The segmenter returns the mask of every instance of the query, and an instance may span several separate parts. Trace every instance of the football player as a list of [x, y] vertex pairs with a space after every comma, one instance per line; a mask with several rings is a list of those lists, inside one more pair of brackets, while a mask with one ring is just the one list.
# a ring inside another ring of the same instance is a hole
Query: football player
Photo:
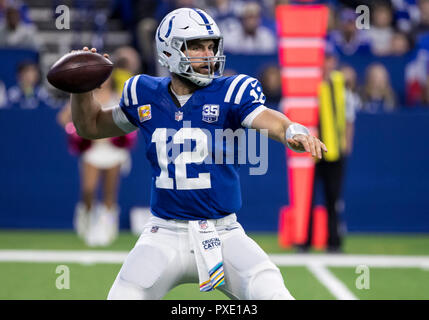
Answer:
[[[279, 269], [271, 262], [268, 256], [244, 231], [238, 222], [235, 214], [241, 207], [240, 185], [237, 165], [205, 160], [215, 156], [214, 144], [209, 143], [210, 135], [215, 138], [215, 130], [236, 130], [242, 128], [265, 129], [269, 137], [282, 143], [298, 152], [309, 152], [312, 156], [320, 158], [326, 147], [320, 140], [310, 134], [307, 128], [291, 121], [281, 113], [264, 107], [265, 98], [258, 80], [242, 74], [229, 77], [222, 77], [225, 63], [223, 52], [223, 38], [215, 22], [207, 13], [199, 9], [182, 8], [171, 12], [160, 23], [155, 36], [159, 62], [171, 71], [171, 77], [162, 78], [139, 75], [130, 78], [125, 84], [120, 105], [106, 111], [94, 100], [92, 92], [81, 94], [72, 94], [72, 112], [74, 124], [81, 136], [91, 139], [95, 139], [121, 135], [140, 129], [146, 141], [146, 152], [152, 168], [151, 217], [137, 243], [127, 257], [108, 295], [108, 299], [160, 299], [172, 288], [182, 283], [200, 282], [200, 290], [205, 291], [217, 288], [233, 299], [294, 299], [286, 287]], [[191, 151], [185, 151], [185, 144], [192, 145]], [[173, 148], [177, 152], [176, 157], [169, 155]], [[204, 274], [204, 267], [208, 268], [208, 276]]]

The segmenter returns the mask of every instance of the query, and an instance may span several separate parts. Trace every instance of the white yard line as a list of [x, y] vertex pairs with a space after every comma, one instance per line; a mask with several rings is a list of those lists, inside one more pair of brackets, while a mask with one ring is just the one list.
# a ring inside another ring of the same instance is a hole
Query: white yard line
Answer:
[[[369, 267], [413, 267], [427, 269], [429, 268], [429, 256], [380, 255], [359, 255], [337, 254], [269, 254], [271, 259], [277, 266], [307, 266], [314, 263], [325, 266], [342, 267], [355, 267], [359, 265], [365, 265]], [[0, 250], [0, 262], [54, 262], [87, 263], [105, 263], [122, 264], [129, 252], [121, 251], [83, 250], [82, 251], [64, 250]]]
[[287, 266], [308, 265], [314, 263], [326, 266], [345, 267], [355, 267], [359, 265], [364, 265], [370, 267], [384, 267], [388, 268], [395, 267], [413, 267], [427, 269], [429, 266], [429, 256], [416, 256], [394, 255], [360, 255], [338, 254], [271, 254], [270, 257], [274, 263], [280, 266]]
[[358, 298], [331, 272], [324, 266], [320, 264], [316, 263], [312, 263], [307, 265], [307, 267], [326, 288], [332, 293], [334, 297], [340, 300], [358, 300]]
[[70, 251], [64, 250], [60, 251], [54, 250], [0, 250], [0, 262], [32, 262], [36, 263], [51, 262], [92, 264], [95, 263], [122, 264], [127, 256], [128, 252], [112, 251]]
[[[397, 268], [410, 267], [421, 268], [427, 270], [429, 269], [429, 256], [411, 256], [389, 255], [371, 255], [321, 254], [271, 254], [269, 258], [278, 266], [306, 266], [315, 276], [337, 299], [353, 300], [358, 299], [346, 286], [327, 269], [327, 267], [356, 267], [360, 265], [364, 265], [368, 267], [376, 267]], [[17, 262], [40, 263], [46, 262], [57, 263], [70, 263], [93, 264], [97, 263], [112, 264], [122, 264], [127, 256], [128, 252], [114, 251], [71, 251], [64, 250], [60, 251], [56, 250], [0, 250], [0, 262]]]

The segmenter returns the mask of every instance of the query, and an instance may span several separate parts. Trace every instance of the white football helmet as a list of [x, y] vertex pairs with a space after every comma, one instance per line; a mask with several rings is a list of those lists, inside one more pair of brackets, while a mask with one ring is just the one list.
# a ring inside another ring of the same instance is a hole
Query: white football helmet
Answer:
[[[172, 72], [188, 79], [199, 86], [205, 86], [211, 83], [213, 79], [222, 76], [225, 64], [225, 57], [223, 54], [223, 38], [214, 20], [206, 13], [202, 9], [181, 8], [173, 11], [166, 15], [158, 27], [155, 36], [158, 56], [160, 64], [166, 67]], [[208, 62], [208, 74], [203, 74], [195, 72], [191, 66], [191, 61], [187, 53], [187, 42], [196, 39], [213, 39], [215, 43], [214, 56], [198, 57], [193, 57], [192, 62]], [[212, 70], [210, 62], [214, 63], [214, 70]]]

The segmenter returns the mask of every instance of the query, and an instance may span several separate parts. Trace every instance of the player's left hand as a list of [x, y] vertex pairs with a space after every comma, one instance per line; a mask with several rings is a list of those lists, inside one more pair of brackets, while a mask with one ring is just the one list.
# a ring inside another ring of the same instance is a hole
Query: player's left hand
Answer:
[[322, 142], [317, 138], [315, 136], [309, 135], [299, 134], [295, 134], [292, 139], [288, 139], [287, 142], [293, 147], [301, 151], [309, 152], [314, 157], [316, 157], [320, 159], [322, 158], [322, 151], [327, 153], [327, 149], [323, 142]]

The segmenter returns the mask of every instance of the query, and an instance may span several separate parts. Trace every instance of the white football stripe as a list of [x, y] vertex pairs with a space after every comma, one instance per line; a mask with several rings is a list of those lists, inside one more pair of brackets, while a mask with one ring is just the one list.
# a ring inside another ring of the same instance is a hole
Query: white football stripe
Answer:
[[318, 101], [317, 97], [286, 97], [282, 99], [281, 104], [284, 108], [288, 109], [289, 108], [299, 108], [318, 107]]
[[124, 104], [127, 106], [129, 106], [128, 91], [128, 84], [130, 80], [129, 78], [125, 83], [124, 87], [123, 91], [124, 89]]
[[139, 79], [140, 75], [134, 77], [131, 86], [131, 104], [133, 105], [137, 105], [138, 103], [137, 95], [136, 91], [136, 87], [138, 79]]
[[234, 104], [239, 104], [241, 101], [241, 99], [245, 90], [249, 84], [251, 82], [257, 80], [254, 78], [250, 78], [246, 79], [240, 87], [240, 88], [235, 98]]
[[321, 76], [321, 69], [318, 67], [283, 67], [281, 73], [283, 77], [308, 77], [312, 78]]
[[293, 157], [288, 157], [287, 162], [288, 167], [293, 168], [309, 168], [313, 167], [315, 163], [313, 159], [309, 157], [303, 157], [291, 156]]
[[246, 77], [246, 75], [240, 74], [233, 80], [229, 87], [226, 95], [225, 98], [224, 102], [229, 103], [234, 90], [237, 85], [239, 81], [245, 77]]
[[326, 42], [324, 39], [315, 37], [313, 38], [299, 37], [297, 38], [288, 37], [284, 38], [280, 38], [280, 45], [281, 47], [292, 48], [309, 48], [320, 47], [324, 47], [324, 46]]

